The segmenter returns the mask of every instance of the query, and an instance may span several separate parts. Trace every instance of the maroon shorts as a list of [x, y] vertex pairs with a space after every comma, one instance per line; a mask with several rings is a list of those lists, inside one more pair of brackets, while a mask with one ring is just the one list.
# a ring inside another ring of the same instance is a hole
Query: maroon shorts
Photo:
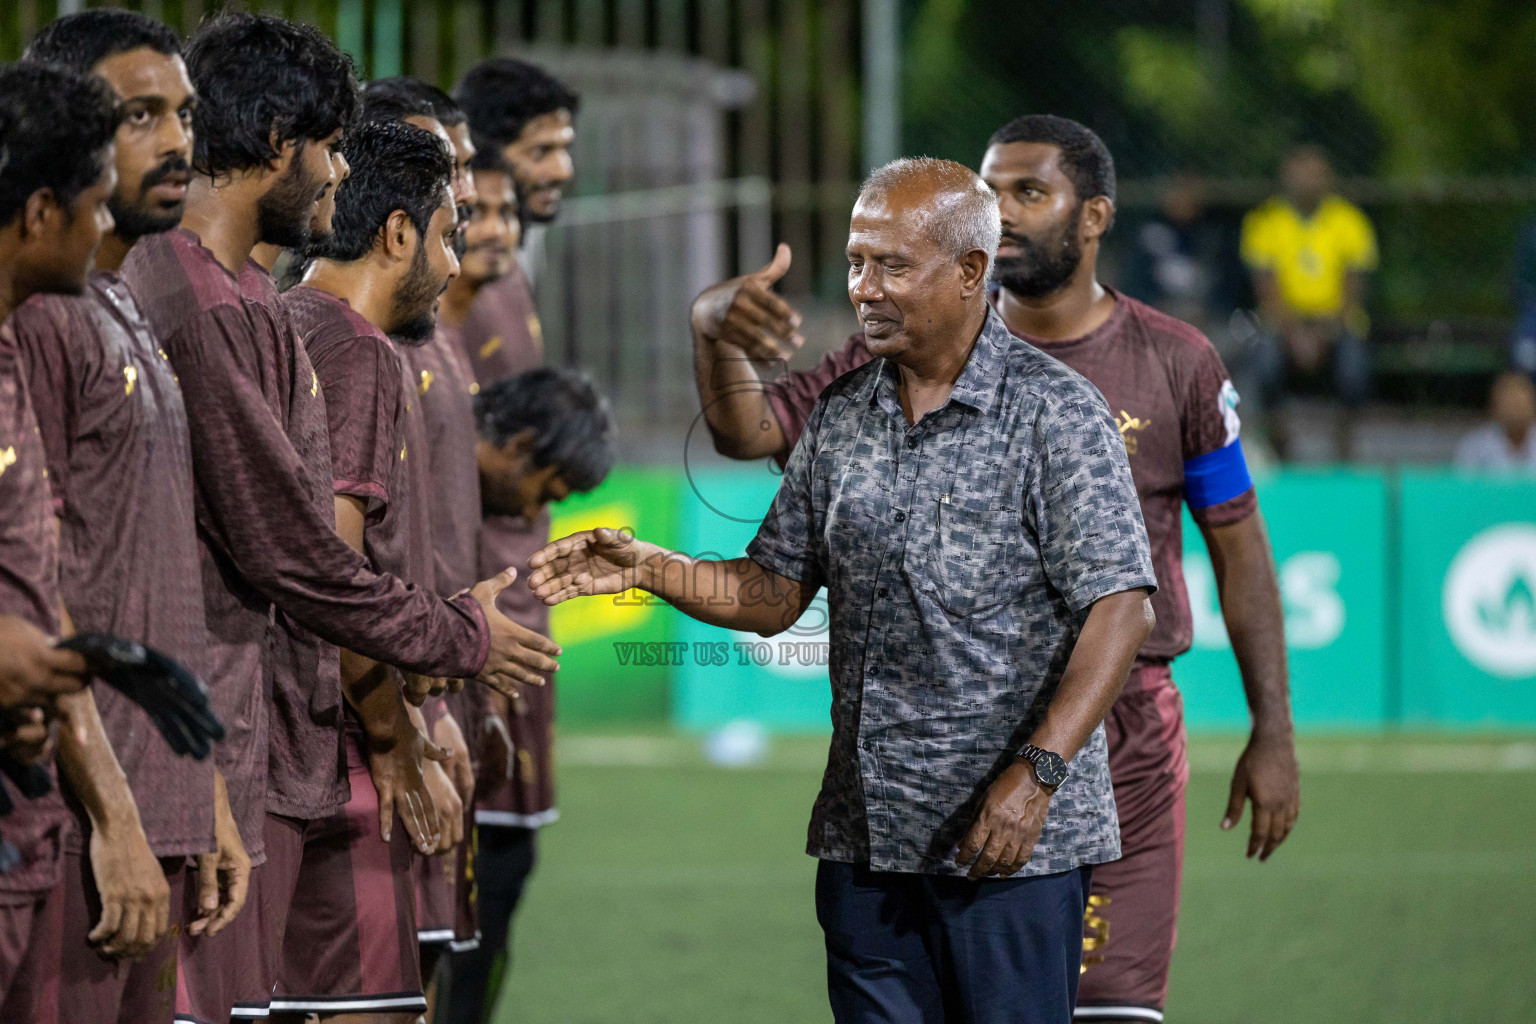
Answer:
[[59, 998], [59, 1013], [62, 1021], [98, 1022], [102, 1024], [170, 1024], [175, 1012], [178, 943], [184, 926], [183, 905], [187, 857], [171, 857], [160, 860], [170, 891], [169, 921], [172, 930], [150, 954], [135, 960], [122, 960], [101, 954], [87, 938], [101, 917], [102, 906], [88, 859], [82, 852], [66, 852], [62, 977]]
[[51, 890], [31, 895], [0, 893], [0, 1021], [33, 1024], [59, 1024], [58, 1003], [64, 922], [64, 879], [61, 875]]
[[[413, 843], [398, 815], [394, 820], [389, 843], [379, 836], [377, 796], [365, 763], [350, 736], [347, 744], [351, 797], [342, 812], [304, 825], [301, 862], [293, 880], [281, 942], [280, 968], [271, 1007], [273, 1012], [331, 1014], [380, 1012], [419, 1013], [426, 1011], [418, 951]], [[269, 840], [269, 866], [276, 860]]]
[[1185, 837], [1185, 796], [1189, 775], [1182, 698], [1167, 667], [1138, 665], [1105, 721], [1110, 771], [1121, 831], [1122, 859], [1094, 867], [1089, 905], [1085, 913], [1084, 963], [1075, 1015], [1076, 1020], [1117, 1019], [1161, 1022], [1174, 946]]
[[418, 939], [422, 946], [439, 946], [452, 952], [465, 952], [478, 948], [479, 940], [474, 869], [474, 849], [477, 841], [472, 806], [466, 810], [464, 823], [466, 839], [447, 854], [428, 857], [417, 856], [415, 864], [417, 875], [417, 917]]
[[[182, 931], [178, 952], [175, 1020], [180, 1024], [219, 1024], [223, 1022], [267, 1019], [271, 992], [262, 938], [263, 927], [266, 864], [253, 867], [250, 877], [246, 903], [240, 914], [214, 937], [194, 937]], [[199, 897], [199, 877], [194, 865], [184, 872], [181, 891], [186, 924], [195, 916]], [[265, 833], [272, 836], [270, 824]]]

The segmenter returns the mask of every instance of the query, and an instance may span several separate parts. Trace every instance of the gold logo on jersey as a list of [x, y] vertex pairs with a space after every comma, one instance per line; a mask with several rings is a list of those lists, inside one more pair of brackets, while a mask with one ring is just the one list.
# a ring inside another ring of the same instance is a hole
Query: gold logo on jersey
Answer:
[[530, 336], [539, 350], [542, 351], [543, 347], [542, 329], [540, 320], [537, 315], [533, 313], [529, 313], [526, 318], [526, 325]]
[[15, 448], [13, 446], [9, 446], [0, 451], [0, 475], [3, 475], [8, 468], [16, 463], [17, 459]]
[[1085, 972], [1090, 965], [1104, 962], [1105, 955], [1102, 951], [1109, 938], [1109, 923], [1106, 917], [1100, 912], [1110, 904], [1112, 898], [1095, 894], [1090, 896], [1084, 914], [1084, 932], [1080, 973]]
[[498, 335], [492, 337], [480, 346], [478, 353], [480, 358], [484, 359], [488, 358], [502, 347], [503, 343], [502, 337]]
[[317, 372], [312, 369], [312, 382], [310, 390], [311, 397], [318, 397], [319, 387]]
[[430, 388], [434, 379], [434, 374], [429, 370], [420, 370], [420, 381], [418, 387], [419, 394], [425, 394]]
[[403, 445], [400, 454], [400, 460], [403, 461], [407, 458], [407, 447]]
[[138, 372], [136, 367], [130, 365], [123, 368], [123, 375], [125, 379], [125, 395], [132, 395], [138, 378]]
[[1128, 456], [1136, 454], [1138, 446], [1138, 437], [1132, 432], [1142, 430], [1150, 426], [1151, 421], [1131, 416], [1127, 411], [1121, 410], [1115, 422], [1124, 442]]
[[471, 382], [468, 387], [468, 391], [471, 396], [478, 395], [480, 391], [480, 386], [478, 382]]

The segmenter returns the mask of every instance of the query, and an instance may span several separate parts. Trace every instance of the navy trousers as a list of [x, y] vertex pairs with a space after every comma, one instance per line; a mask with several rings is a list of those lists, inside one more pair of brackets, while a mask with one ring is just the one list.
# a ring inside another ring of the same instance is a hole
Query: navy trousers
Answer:
[[871, 871], [867, 867], [821, 861], [816, 882], [816, 911], [826, 939], [829, 997], [837, 1024], [1070, 1024], [1078, 987], [1085, 907], [1090, 881], [1090, 868], [1044, 876], [971, 882], [963, 878]]

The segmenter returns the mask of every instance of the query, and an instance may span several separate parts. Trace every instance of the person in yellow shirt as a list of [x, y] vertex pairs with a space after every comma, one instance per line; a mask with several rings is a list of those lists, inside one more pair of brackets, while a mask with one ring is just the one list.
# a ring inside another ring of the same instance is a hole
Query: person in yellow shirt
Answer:
[[1372, 224], [1358, 207], [1333, 192], [1333, 176], [1327, 157], [1317, 146], [1302, 146], [1288, 155], [1281, 172], [1281, 192], [1245, 215], [1241, 235], [1241, 256], [1253, 279], [1264, 330], [1255, 340], [1251, 369], [1265, 405], [1270, 406], [1306, 378], [1326, 380], [1333, 394], [1351, 408], [1362, 404], [1369, 396], [1371, 378], [1370, 357], [1364, 340], [1370, 326], [1362, 305], [1368, 278], [1377, 265], [1377, 247]]

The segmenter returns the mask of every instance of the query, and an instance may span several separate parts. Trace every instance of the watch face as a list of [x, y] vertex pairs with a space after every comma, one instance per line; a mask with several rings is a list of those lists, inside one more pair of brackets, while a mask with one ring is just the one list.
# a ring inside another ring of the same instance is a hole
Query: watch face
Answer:
[[1054, 788], [1060, 786], [1067, 776], [1067, 766], [1065, 761], [1057, 754], [1047, 751], [1041, 751], [1035, 762], [1035, 768], [1037, 777], [1042, 784]]

